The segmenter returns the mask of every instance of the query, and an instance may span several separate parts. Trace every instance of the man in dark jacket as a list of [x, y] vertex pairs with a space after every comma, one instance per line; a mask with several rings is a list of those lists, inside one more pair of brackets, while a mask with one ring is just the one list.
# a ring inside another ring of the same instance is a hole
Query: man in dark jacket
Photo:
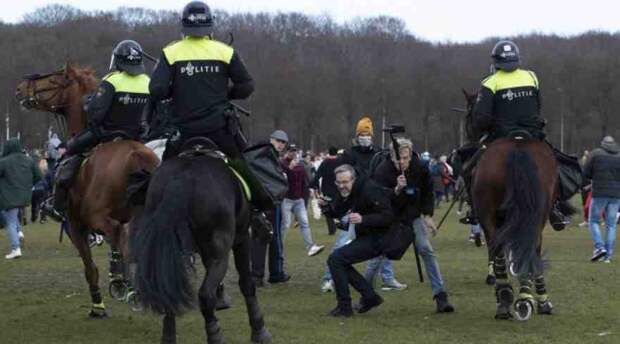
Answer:
[[[589, 156], [584, 167], [584, 174], [587, 179], [592, 179], [592, 198], [589, 215], [589, 227], [592, 238], [594, 242], [594, 251], [591, 261], [597, 261], [603, 258], [603, 262], [610, 263], [614, 248], [616, 233], [616, 223], [620, 206], [620, 148], [612, 136], [606, 136], [601, 143], [601, 147], [592, 151]], [[604, 214], [607, 231], [607, 236], [605, 242], [601, 237], [599, 221]]]
[[321, 202], [323, 206], [323, 212], [329, 216], [340, 218], [347, 226], [354, 226], [356, 237], [352, 242], [334, 251], [328, 259], [328, 265], [331, 272], [335, 287], [338, 304], [329, 314], [336, 317], [349, 317], [353, 315], [350, 292], [349, 283], [362, 295], [358, 309], [358, 313], [364, 313], [381, 304], [383, 300], [374, 290], [372, 285], [352, 266], [380, 255], [383, 236], [393, 221], [393, 216], [389, 197], [386, 191], [369, 178], [363, 177], [356, 178], [355, 169], [350, 165], [342, 165], [335, 170], [336, 179], [339, 195], [332, 203]]
[[399, 138], [397, 141], [400, 161], [397, 159], [393, 145], [391, 145], [390, 158], [379, 165], [373, 176], [374, 180], [391, 191], [391, 203], [396, 217], [402, 224], [413, 228], [415, 235], [415, 246], [422, 257], [431, 286], [433, 298], [436, 302], [437, 313], [454, 312], [454, 307], [448, 302], [448, 298], [437, 261], [427, 234], [428, 230], [435, 231], [435, 226], [432, 219], [434, 208], [432, 180], [429, 171], [413, 151], [413, 145], [409, 139]]
[[[337, 158], [337, 149], [334, 147], [330, 147], [328, 151], [328, 156], [323, 161], [319, 167], [310, 186], [314, 190], [319, 190], [323, 197], [327, 197], [330, 199], [334, 199], [338, 193], [335, 183], [335, 177], [334, 170], [339, 166], [339, 162]], [[329, 234], [334, 235], [337, 229], [333, 218], [325, 216]]]
[[24, 234], [20, 235], [18, 213], [20, 208], [30, 205], [32, 186], [41, 179], [41, 174], [34, 161], [23, 153], [18, 138], [13, 138], [6, 142], [0, 164], [0, 209], [4, 218], [11, 244], [11, 252], [4, 257], [7, 259], [13, 259], [21, 257], [20, 237], [22, 239]]

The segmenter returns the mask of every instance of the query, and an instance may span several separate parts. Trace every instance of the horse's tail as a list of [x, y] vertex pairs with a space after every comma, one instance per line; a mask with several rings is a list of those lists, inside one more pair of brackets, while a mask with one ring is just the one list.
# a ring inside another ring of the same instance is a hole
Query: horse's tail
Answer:
[[506, 163], [506, 192], [504, 201], [499, 210], [504, 213], [503, 222], [497, 231], [493, 245], [494, 249], [506, 249], [512, 251], [512, 261], [518, 274], [542, 273], [542, 261], [537, 252], [541, 223], [545, 207], [544, 202], [544, 194], [537, 170], [537, 166], [531, 155], [525, 150], [518, 148], [509, 152]]
[[168, 179], [165, 184], [152, 185], [145, 209], [139, 223], [139, 229], [134, 234], [134, 244], [137, 267], [135, 281], [136, 287], [143, 305], [160, 314], [180, 314], [194, 306], [194, 291], [191, 279], [193, 271], [190, 264], [191, 252], [187, 252], [188, 247], [193, 246], [191, 229], [190, 208], [192, 193], [192, 184], [186, 173], [181, 172]]

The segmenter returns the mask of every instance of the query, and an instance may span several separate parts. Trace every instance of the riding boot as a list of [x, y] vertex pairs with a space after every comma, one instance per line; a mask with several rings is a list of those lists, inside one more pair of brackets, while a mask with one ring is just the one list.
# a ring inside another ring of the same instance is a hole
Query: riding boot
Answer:
[[564, 201], [558, 199], [554, 202], [553, 206], [549, 215], [549, 221], [551, 225], [554, 230], [559, 231], [563, 230], [571, 221], [570, 216], [566, 215], [567, 211], [566, 210], [572, 207]]
[[42, 215], [49, 216], [54, 220], [61, 223], [65, 221], [66, 219], [65, 213], [67, 205], [68, 199], [68, 190], [64, 187], [57, 185], [54, 190], [51, 200], [49, 198], [42, 206]]

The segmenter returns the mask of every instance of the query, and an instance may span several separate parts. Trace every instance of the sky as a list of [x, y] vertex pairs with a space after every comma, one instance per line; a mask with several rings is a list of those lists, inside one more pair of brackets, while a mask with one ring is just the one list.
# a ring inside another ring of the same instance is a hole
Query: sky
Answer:
[[[368, 17], [382, 15], [398, 17], [405, 21], [408, 30], [418, 37], [435, 42], [476, 42], [489, 37], [505, 37], [536, 32], [569, 36], [592, 30], [620, 32], [620, 22], [618, 15], [620, 8], [620, 0], [600, 0], [578, 1], [556, 0], [375, 0], [211, 0], [207, 2], [212, 8], [234, 13], [239, 12], [299, 12], [311, 15], [329, 15], [340, 23], [359, 17]], [[18, 22], [23, 15], [39, 7], [54, 3], [71, 5], [84, 10], [113, 10], [121, 6], [181, 10], [187, 1], [182, 0], [22, 0], [11, 2], [7, 0], [0, 0], [4, 5], [0, 14], [0, 19], [6, 22]]]

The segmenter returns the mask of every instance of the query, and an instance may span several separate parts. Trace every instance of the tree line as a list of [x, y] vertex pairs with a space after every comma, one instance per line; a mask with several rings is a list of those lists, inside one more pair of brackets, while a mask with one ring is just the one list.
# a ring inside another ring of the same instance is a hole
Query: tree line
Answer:
[[[328, 17], [292, 13], [270, 14], [231, 14], [216, 10], [215, 38], [228, 43], [234, 36], [233, 46], [239, 51], [256, 82], [256, 91], [249, 100], [239, 103], [252, 111], [252, 116], [244, 120], [244, 128], [252, 140], [264, 139], [275, 128], [284, 129], [295, 143], [307, 149], [322, 150], [331, 145], [346, 147], [350, 145], [357, 120], [365, 114], [374, 120], [376, 138], [381, 143], [381, 123], [404, 123], [418, 150], [446, 153], [459, 145], [462, 114], [452, 109], [465, 107], [462, 87], [472, 92], [477, 90], [482, 79], [489, 74], [491, 48], [500, 37], [491, 37], [478, 43], [433, 43], [419, 38], [407, 30], [404, 22], [397, 18], [383, 16], [359, 19], [340, 25]], [[179, 13], [171, 11], [157, 11], [139, 8], [122, 8], [109, 12], [98, 11], [86, 12], [69, 6], [51, 5], [32, 11], [16, 24], [0, 23], [0, 60], [0, 113], [9, 112], [11, 116], [11, 134], [20, 133], [26, 145], [32, 147], [40, 146], [47, 137], [47, 128], [54, 123], [52, 115], [23, 111], [14, 99], [15, 87], [23, 75], [58, 70], [67, 61], [95, 68], [99, 76], [106, 75], [113, 47], [123, 39], [136, 39], [148, 53], [156, 56], [167, 43], [180, 37]], [[539, 78], [549, 140], [560, 148], [562, 139], [565, 152], [577, 153], [597, 145], [603, 135], [620, 136], [620, 117], [614, 113], [620, 104], [620, 59], [616, 52], [620, 50], [620, 35], [602, 32], [588, 32], [572, 37], [536, 34], [511, 37], [520, 47], [524, 67], [535, 71]], [[4, 136], [6, 124], [2, 120], [0, 131]], [[147, 62], [147, 70], [154, 66]]]

